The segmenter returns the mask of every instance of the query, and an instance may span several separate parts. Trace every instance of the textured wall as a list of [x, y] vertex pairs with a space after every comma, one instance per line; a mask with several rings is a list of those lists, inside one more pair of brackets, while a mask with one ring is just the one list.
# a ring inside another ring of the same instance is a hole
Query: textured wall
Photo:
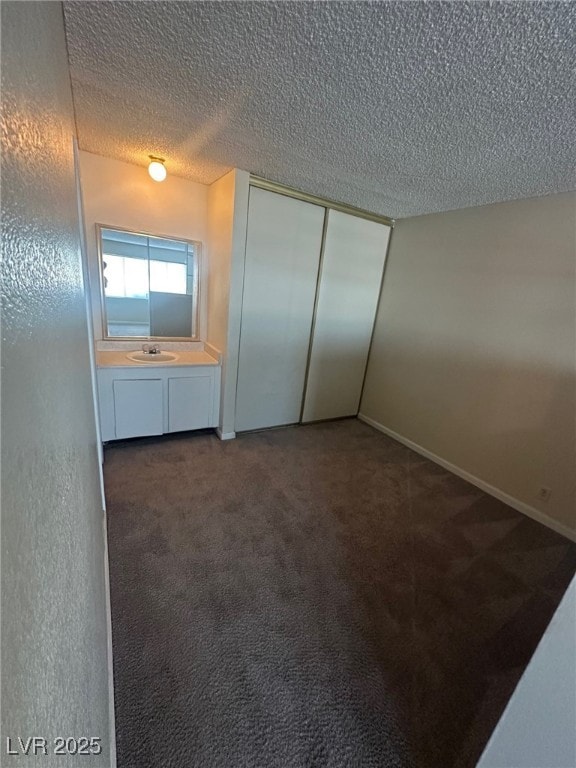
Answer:
[[208, 219], [209, 225], [208, 304], [208, 341], [224, 353], [221, 396], [220, 429], [222, 434], [228, 435], [234, 431], [236, 390], [243, 282], [245, 245], [248, 209], [249, 177], [246, 172], [234, 170], [212, 184], [209, 188]]
[[[576, 196], [567, 194], [401, 220], [394, 229], [361, 410], [363, 414], [576, 532], [575, 445], [575, 356], [576, 352], [575, 255]], [[537, 498], [541, 485], [553, 490], [548, 503]]]
[[[169, 175], [163, 183], [151, 180], [146, 168], [85, 152], [80, 152], [80, 165], [92, 302], [95, 339], [102, 339], [102, 327], [99, 270], [97, 251], [96, 223], [154, 234], [165, 235], [200, 241], [205, 245], [207, 237], [207, 212], [208, 186]], [[201, 336], [205, 329], [205, 305], [201, 310], [200, 326]]]
[[209, 186], [208, 221], [210, 244], [210, 260], [208, 268], [208, 341], [225, 353], [227, 346], [227, 334], [229, 307], [230, 276], [232, 253], [235, 174], [233, 170]]
[[57, 766], [78, 764], [79, 759], [50, 756], [6, 758], [6, 737], [100, 736], [104, 754], [83, 760], [92, 767], [110, 765], [103, 524], [80, 254], [72, 142], [73, 120], [61, 5], [53, 2], [6, 2], [2, 4], [2, 215], [3, 256], [2, 349], [2, 764]]

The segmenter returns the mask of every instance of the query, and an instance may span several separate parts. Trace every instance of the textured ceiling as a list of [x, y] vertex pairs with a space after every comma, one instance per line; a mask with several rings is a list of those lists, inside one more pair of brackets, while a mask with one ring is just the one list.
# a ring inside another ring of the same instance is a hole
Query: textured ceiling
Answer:
[[150, 153], [166, 157], [169, 172], [208, 184], [234, 166], [306, 191], [397, 217], [569, 190], [574, 187], [576, 24], [575, 2], [113, 2], [65, 2], [65, 15], [80, 147], [88, 151], [144, 165]]

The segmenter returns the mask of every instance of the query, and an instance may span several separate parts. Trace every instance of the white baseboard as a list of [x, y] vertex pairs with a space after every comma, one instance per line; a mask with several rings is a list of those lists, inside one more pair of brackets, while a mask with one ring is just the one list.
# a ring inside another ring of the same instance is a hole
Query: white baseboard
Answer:
[[220, 428], [218, 428], [220, 427], [216, 428], [216, 433], [220, 439], [221, 440], [228, 440], [235, 439], [236, 437], [236, 432], [232, 431], [233, 432], [222, 432]]
[[564, 536], [570, 540], [576, 542], [576, 531], [568, 527], [535, 508], [515, 498], [457, 466], [388, 428], [363, 414], [359, 413], [357, 418], [428, 459], [477, 487], [511, 507]]

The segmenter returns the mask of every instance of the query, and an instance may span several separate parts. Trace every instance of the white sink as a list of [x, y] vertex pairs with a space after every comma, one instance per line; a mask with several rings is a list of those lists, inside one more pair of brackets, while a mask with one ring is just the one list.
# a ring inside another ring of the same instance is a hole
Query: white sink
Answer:
[[172, 362], [178, 359], [178, 355], [167, 352], [149, 353], [137, 351], [127, 354], [127, 358], [135, 362], [144, 363], [161, 363]]

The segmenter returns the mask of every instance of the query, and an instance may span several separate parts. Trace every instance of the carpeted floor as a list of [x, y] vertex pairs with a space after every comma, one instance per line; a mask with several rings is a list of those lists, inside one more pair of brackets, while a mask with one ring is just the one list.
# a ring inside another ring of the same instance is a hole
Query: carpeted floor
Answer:
[[576, 546], [362, 423], [350, 420], [250, 434], [223, 443], [210, 433], [144, 440], [108, 446], [105, 465], [111, 570], [118, 768], [473, 768], [576, 567]]

